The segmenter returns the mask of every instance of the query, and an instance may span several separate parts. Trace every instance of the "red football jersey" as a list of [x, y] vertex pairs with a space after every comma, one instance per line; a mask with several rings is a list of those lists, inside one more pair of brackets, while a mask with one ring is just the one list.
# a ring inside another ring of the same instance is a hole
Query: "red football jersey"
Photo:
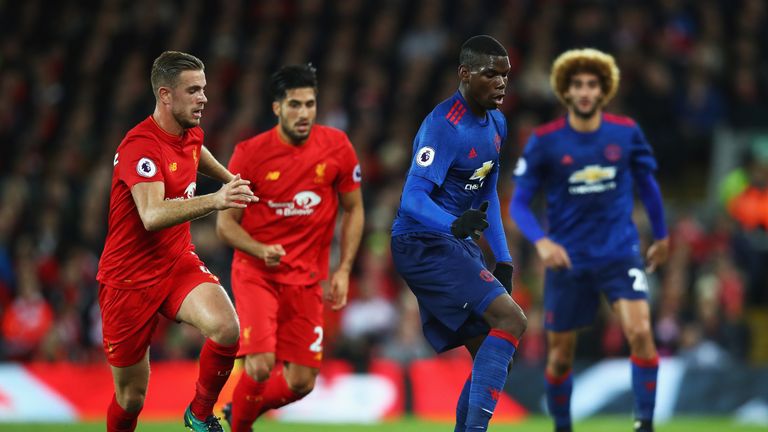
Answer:
[[344, 132], [327, 126], [314, 125], [307, 141], [299, 147], [281, 141], [276, 127], [238, 144], [229, 163], [229, 170], [234, 174], [240, 173], [242, 178], [250, 180], [252, 189], [261, 201], [246, 208], [240, 224], [256, 241], [267, 244], [281, 244], [286, 252], [279, 266], [267, 267], [263, 261], [236, 249], [232, 268], [247, 271], [257, 270], [262, 277], [281, 283], [299, 285], [309, 285], [327, 277], [331, 242], [333, 237], [338, 206], [338, 194], [353, 191], [360, 187], [361, 177], [360, 168], [354, 148]]
[[135, 184], [143, 182], [163, 182], [165, 186], [165, 200], [178, 200], [192, 198], [195, 193], [198, 162], [203, 140], [203, 130], [198, 127], [188, 129], [180, 136], [172, 135], [162, 130], [150, 116], [128, 132], [118, 148], [115, 156], [110, 201], [108, 232], [104, 249], [100, 260], [97, 278], [101, 283], [120, 288], [143, 288], [154, 284], [165, 275], [181, 254], [194, 249], [191, 242], [190, 226], [188, 222], [152, 232], [144, 228], [130, 190]]

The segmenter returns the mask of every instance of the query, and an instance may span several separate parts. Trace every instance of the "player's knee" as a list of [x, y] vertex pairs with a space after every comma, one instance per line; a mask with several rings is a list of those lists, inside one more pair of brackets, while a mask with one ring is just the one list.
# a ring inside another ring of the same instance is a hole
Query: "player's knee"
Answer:
[[641, 322], [629, 326], [626, 331], [626, 335], [629, 345], [636, 348], [652, 344], [653, 340], [649, 322]]
[[132, 386], [117, 390], [117, 394], [116, 396], [120, 405], [128, 412], [138, 412], [143, 406], [146, 395], [146, 389]]
[[556, 377], [560, 377], [565, 375], [573, 369], [572, 358], [558, 357], [552, 358], [551, 356], [548, 361], [547, 370]]
[[245, 370], [248, 375], [256, 381], [263, 382], [267, 380], [270, 376], [271, 372], [274, 367], [275, 361], [274, 357], [270, 356], [262, 356], [246, 357], [245, 364]]
[[228, 319], [222, 321], [216, 328], [216, 329], [209, 337], [217, 343], [226, 346], [234, 345], [238, 340], [240, 331], [238, 319]]
[[526, 330], [528, 325], [527, 318], [520, 308], [516, 307], [513, 312], [501, 319], [496, 327], [518, 338], [522, 337]]
[[314, 389], [317, 373], [311, 370], [305, 373], [289, 375], [286, 376], [286, 380], [289, 388], [296, 394], [305, 395], [310, 393]]

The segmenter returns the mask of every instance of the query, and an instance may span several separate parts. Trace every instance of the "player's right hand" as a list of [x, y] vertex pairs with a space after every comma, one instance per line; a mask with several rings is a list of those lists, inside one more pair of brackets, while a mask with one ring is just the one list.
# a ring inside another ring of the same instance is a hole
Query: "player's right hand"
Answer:
[[478, 209], [468, 209], [452, 222], [451, 231], [454, 236], [460, 239], [463, 239], [469, 236], [476, 240], [480, 238], [482, 231], [486, 229], [489, 225], [486, 219], [486, 213], [489, 203], [488, 201], [484, 201], [479, 207]]
[[535, 245], [538, 253], [545, 266], [556, 270], [573, 268], [567, 251], [559, 244], [545, 237], [536, 242]]
[[259, 248], [257, 252], [258, 258], [262, 259], [267, 267], [274, 267], [279, 265], [282, 257], [286, 255], [286, 253], [281, 244], [262, 244]]
[[215, 194], [215, 209], [220, 210], [231, 208], [246, 208], [249, 203], [258, 201], [258, 199], [253, 193], [249, 187], [250, 181], [241, 179], [240, 174], [236, 174], [231, 181], [223, 185]]

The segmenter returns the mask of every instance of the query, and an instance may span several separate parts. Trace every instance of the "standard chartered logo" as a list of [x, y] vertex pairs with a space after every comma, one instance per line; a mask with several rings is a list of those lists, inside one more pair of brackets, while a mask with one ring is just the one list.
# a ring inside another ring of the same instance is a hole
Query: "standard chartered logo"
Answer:
[[288, 217], [293, 216], [307, 216], [312, 214], [314, 210], [321, 202], [321, 197], [316, 193], [312, 191], [302, 191], [293, 196], [293, 200], [289, 202], [282, 202], [268, 201], [268, 206], [275, 209], [275, 214]]
[[605, 167], [598, 165], [588, 165], [580, 170], [573, 172], [569, 178], [570, 187], [569, 192], [575, 195], [596, 193], [600, 193], [615, 189], [618, 186], [614, 180], [616, 176], [616, 167], [612, 166]]

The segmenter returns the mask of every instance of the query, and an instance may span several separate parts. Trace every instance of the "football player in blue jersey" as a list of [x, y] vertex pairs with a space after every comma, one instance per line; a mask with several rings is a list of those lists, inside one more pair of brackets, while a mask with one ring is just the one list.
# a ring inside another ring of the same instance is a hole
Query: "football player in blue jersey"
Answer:
[[[547, 267], [544, 292], [544, 311], [548, 348], [545, 385], [549, 410], [554, 419], [556, 431], [571, 431], [570, 400], [573, 385], [572, 370], [578, 330], [591, 324], [595, 319], [601, 293], [606, 297], [620, 321], [631, 350], [632, 387], [635, 398], [635, 431], [652, 432], [658, 367], [658, 357], [651, 329], [645, 269], [652, 271], [667, 259], [669, 244], [660, 190], [653, 174], [657, 167], [652, 151], [639, 127], [629, 118], [603, 112], [603, 108], [616, 93], [619, 82], [619, 71], [612, 56], [594, 49], [579, 49], [564, 52], [554, 61], [550, 81], [555, 93], [568, 110], [567, 115], [535, 130], [515, 168], [516, 186], [510, 210], [520, 230], [535, 246], [539, 256]], [[636, 189], [649, 216], [655, 240], [647, 251], [645, 266], [641, 258], [638, 233], [631, 217]], [[547, 233], [542, 229], [530, 208], [531, 199], [541, 187], [546, 195]]]
[[[510, 362], [527, 324], [524, 313], [511, 297], [513, 267], [502, 224], [497, 187], [501, 146], [507, 135], [506, 119], [499, 110], [505, 95], [510, 64], [506, 49], [493, 37], [482, 35], [470, 38], [461, 47], [458, 75], [460, 82], [458, 91], [448, 99], [438, 104], [423, 122], [414, 140], [412, 163], [405, 183], [397, 216], [393, 224], [391, 246], [395, 266], [418, 299], [424, 335], [438, 353], [459, 346], [465, 346], [473, 357], [473, 367], [457, 402], [455, 431], [485, 431], [504, 386]], [[487, 269], [479, 247], [475, 242], [487, 228], [486, 237], [496, 261], [493, 274]]]

